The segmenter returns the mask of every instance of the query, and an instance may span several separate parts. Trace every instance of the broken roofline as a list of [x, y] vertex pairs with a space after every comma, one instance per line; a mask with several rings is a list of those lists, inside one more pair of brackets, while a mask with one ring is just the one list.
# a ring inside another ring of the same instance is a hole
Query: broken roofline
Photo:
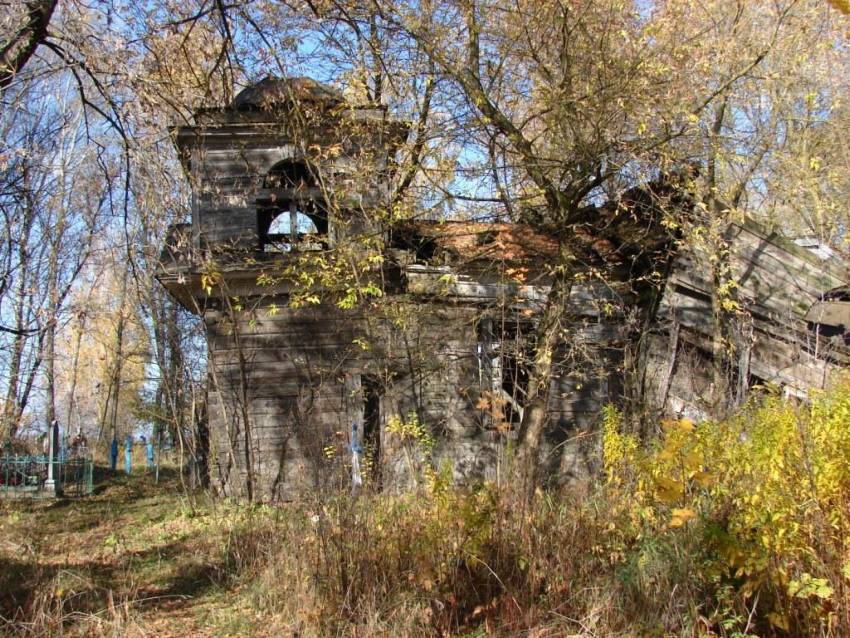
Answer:
[[559, 252], [564, 247], [587, 269], [605, 270], [628, 268], [627, 275], [636, 279], [642, 277], [668, 255], [677, 236], [677, 224], [668, 223], [668, 218], [675, 213], [682, 218], [690, 216], [693, 208], [691, 195], [679, 186], [676, 179], [664, 179], [636, 187], [600, 206], [586, 206], [577, 214], [575, 222], [568, 225], [465, 221], [403, 221], [389, 228], [391, 247], [413, 249], [424, 254], [439, 248], [466, 262], [503, 261], [518, 265], [544, 267], [554, 265], [560, 257]]

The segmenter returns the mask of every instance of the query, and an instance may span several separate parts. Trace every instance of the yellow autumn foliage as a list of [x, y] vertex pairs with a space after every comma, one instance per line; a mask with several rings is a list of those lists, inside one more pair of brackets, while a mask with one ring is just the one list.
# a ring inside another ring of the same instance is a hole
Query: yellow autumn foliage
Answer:
[[761, 591], [761, 605], [771, 605], [767, 616], [775, 629], [801, 622], [817, 623], [825, 628], [836, 621], [834, 608], [847, 602], [836, 598], [850, 586], [850, 527], [847, 520], [850, 503], [850, 380], [841, 381], [831, 391], [812, 397], [808, 404], [795, 404], [770, 391], [735, 416], [722, 421], [696, 424], [686, 419], [661, 422], [661, 436], [651, 445], [638, 448], [636, 438], [620, 433], [614, 412], [605, 415], [603, 448], [611, 498], [621, 500], [621, 508], [643, 513], [639, 536], [663, 534], [694, 534], [702, 553], [704, 576], [735, 584], [740, 595], [751, 598]]

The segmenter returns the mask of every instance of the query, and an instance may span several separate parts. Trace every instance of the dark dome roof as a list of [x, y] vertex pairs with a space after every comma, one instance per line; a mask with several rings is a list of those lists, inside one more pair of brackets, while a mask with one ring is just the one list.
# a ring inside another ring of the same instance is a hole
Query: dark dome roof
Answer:
[[339, 92], [326, 85], [307, 77], [279, 78], [269, 76], [259, 82], [242, 90], [230, 104], [229, 108], [237, 110], [265, 110], [293, 102], [306, 102], [323, 103], [329, 106], [341, 103], [345, 100]]

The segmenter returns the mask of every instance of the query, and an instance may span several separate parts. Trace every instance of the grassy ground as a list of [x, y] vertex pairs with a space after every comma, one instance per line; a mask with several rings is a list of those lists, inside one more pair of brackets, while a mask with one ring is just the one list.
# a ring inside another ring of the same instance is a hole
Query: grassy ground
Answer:
[[624, 430], [615, 411], [606, 412], [603, 441], [606, 476], [586, 485], [522, 495], [492, 484], [453, 488], [451, 474], [426, 467], [418, 490], [399, 494], [365, 492], [357, 499], [333, 490], [278, 507], [234, 503], [186, 492], [174, 471], [156, 485], [151, 474], [100, 476], [94, 497], [60, 501], [0, 501], [0, 634], [28, 638], [63, 636], [281, 636], [303, 638], [514, 638], [597, 637], [840, 638], [850, 634], [850, 384], [803, 407], [772, 395], [720, 423], [663, 422], [661, 436], [644, 446]]
[[[609, 631], [582, 630], [586, 622], [612, 627], [601, 617], [594, 586], [569, 596], [581, 598], [579, 621], [548, 596], [569, 591], [568, 581], [586, 583], [590, 574], [579, 575], [574, 568], [593, 573], [595, 562], [588, 559], [592, 539], [567, 502], [538, 516], [499, 508], [488, 493], [447, 493], [434, 498], [413, 494], [394, 497], [368, 496], [354, 502], [346, 496], [273, 508], [226, 503], [201, 494], [186, 494], [175, 472], [166, 472], [158, 485], [148, 473], [108, 476], [101, 471], [94, 496], [82, 499], [53, 501], [0, 501], [0, 635], [28, 637], [81, 636], [192, 636], [395, 637], [574, 636], [615, 635]], [[534, 545], [546, 542], [558, 546], [537, 569], [525, 555]], [[594, 575], [593, 584], [607, 590]]]
[[487, 490], [477, 493], [447, 491], [438, 495], [366, 496], [355, 502], [345, 496], [275, 508], [234, 504], [185, 492], [175, 472], [166, 472], [158, 485], [148, 473], [108, 476], [101, 472], [94, 495], [85, 499], [51, 501], [0, 501], [0, 635], [28, 637], [81, 636], [155, 636], [159, 637], [282, 636], [303, 638], [392, 636], [397, 638], [515, 636], [659, 636], [657, 617], [681, 613], [677, 604], [644, 605], [647, 618], [622, 617], [617, 608], [626, 600], [609, 575], [607, 553], [597, 546], [598, 533], [607, 522], [588, 509], [580, 517], [574, 501], [546, 498], [528, 512], [500, 501]]
[[85, 499], [53, 501], [0, 501], [0, 616], [0, 633], [5, 635], [42, 636], [73, 635], [143, 635], [172, 636], [273, 635], [278, 624], [272, 617], [260, 619], [242, 603], [244, 598], [224, 581], [215, 522], [222, 513], [207, 497], [186, 497], [174, 472], [165, 472], [157, 486], [151, 474], [102, 476], [95, 495]]

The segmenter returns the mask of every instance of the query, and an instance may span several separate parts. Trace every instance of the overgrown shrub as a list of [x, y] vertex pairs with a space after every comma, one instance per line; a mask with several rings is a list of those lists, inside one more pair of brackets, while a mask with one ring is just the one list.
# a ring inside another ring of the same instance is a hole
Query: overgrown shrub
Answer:
[[529, 502], [488, 483], [473, 490], [451, 488], [449, 477], [425, 467], [418, 492], [396, 496], [366, 495], [354, 501], [346, 497], [284, 508], [234, 508], [221, 564], [236, 584], [243, 583], [257, 607], [295, 618], [302, 635], [521, 635], [531, 630], [580, 635], [751, 635], [836, 636], [848, 634], [847, 579], [850, 575], [846, 517], [850, 482], [850, 386], [843, 385], [803, 406], [769, 392], [728, 421], [695, 424], [687, 420], [663, 422], [660, 438], [646, 446], [621, 431], [618, 412], [608, 409], [604, 419], [605, 484], [555, 493], [539, 493]]
[[706, 598], [698, 610], [712, 627], [718, 626], [728, 635], [786, 633], [797, 635], [850, 635], [847, 581], [850, 574], [847, 515], [850, 502], [850, 384], [843, 382], [827, 394], [814, 397], [810, 405], [796, 404], [769, 390], [731, 419], [697, 425], [686, 419], [662, 423], [663, 435], [645, 450], [631, 436], [620, 433], [618, 414], [607, 412], [604, 439], [608, 497], [622, 520], [627, 515], [639, 554], [660, 541], [679, 554], [688, 566], [690, 584]]
[[[661, 423], [659, 438], [645, 445], [623, 431], [620, 414], [607, 409], [603, 426], [604, 476], [599, 482], [526, 496], [490, 483], [468, 489], [453, 487], [449, 468], [435, 468], [420, 443], [424, 430], [412, 416], [394, 427], [410, 449], [411, 468], [420, 473], [416, 489], [399, 495], [364, 493], [354, 500], [347, 493], [276, 507], [200, 499], [193, 508], [175, 512], [160, 504], [162, 521], [152, 527], [136, 526], [104, 571], [97, 560], [87, 567], [66, 567], [35, 552], [25, 560], [11, 558], [27, 548], [5, 547], [4, 585], [10, 603], [0, 611], [0, 633], [13, 630], [20, 635], [131, 635], [143, 632], [151, 594], [135, 587], [139, 565], [158, 572], [146, 582], [171, 583], [161, 591], [184, 600], [210, 596], [222, 615], [216, 627], [221, 635], [378, 636], [725, 636], [836, 637], [850, 635], [847, 583], [850, 578], [847, 514], [850, 497], [850, 384], [845, 383], [803, 406], [767, 392], [731, 419], [697, 424], [682, 419]], [[143, 496], [138, 484], [132, 491], [122, 482], [109, 488], [125, 505]], [[113, 534], [102, 545], [111, 549]], [[214, 596], [224, 593], [227, 606]]]

